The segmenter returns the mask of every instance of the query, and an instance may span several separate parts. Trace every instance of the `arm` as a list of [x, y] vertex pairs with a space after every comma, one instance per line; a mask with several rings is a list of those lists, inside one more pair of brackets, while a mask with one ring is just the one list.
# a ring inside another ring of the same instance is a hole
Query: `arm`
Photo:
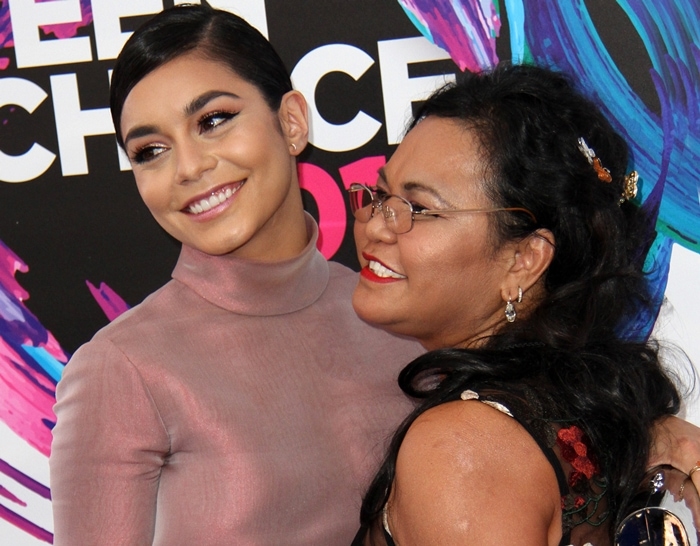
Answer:
[[56, 545], [151, 545], [153, 538], [156, 509], [156, 498], [161, 468], [169, 448], [169, 440], [152, 399], [137, 370], [120, 351], [109, 342], [94, 341], [79, 349], [66, 367], [64, 375], [57, 388], [56, 424], [50, 459], [51, 485]]
[[[700, 428], [687, 421], [674, 416], [669, 416], [658, 420], [653, 427], [652, 435], [653, 441], [650, 454], [649, 467], [661, 465], [669, 465], [686, 474], [695, 466], [700, 464]], [[700, 490], [700, 472], [696, 471], [691, 477], [694, 485]]]
[[482, 544], [487, 545], [517, 544], [523, 546], [548, 544], [557, 545], [561, 537], [561, 501], [554, 471], [534, 439], [512, 418], [478, 401], [458, 401], [448, 403], [428, 410], [416, 420], [409, 430], [398, 454], [396, 477], [388, 508], [389, 525], [398, 546]]

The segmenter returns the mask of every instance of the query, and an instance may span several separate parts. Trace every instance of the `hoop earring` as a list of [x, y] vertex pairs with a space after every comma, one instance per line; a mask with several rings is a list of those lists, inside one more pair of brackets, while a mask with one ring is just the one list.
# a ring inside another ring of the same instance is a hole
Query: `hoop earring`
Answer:
[[293, 148], [293, 152], [296, 152], [297, 151], [297, 147], [295, 143], [291, 143], [291, 147]]
[[515, 321], [517, 314], [512, 302], [513, 301], [509, 298], [506, 305], [505, 310], [505, 316], [507, 320], [509, 323], [513, 323]]
[[517, 302], [519, 305], [522, 301], [523, 295], [523, 291], [521, 287], [519, 285], [518, 288], [518, 295]]

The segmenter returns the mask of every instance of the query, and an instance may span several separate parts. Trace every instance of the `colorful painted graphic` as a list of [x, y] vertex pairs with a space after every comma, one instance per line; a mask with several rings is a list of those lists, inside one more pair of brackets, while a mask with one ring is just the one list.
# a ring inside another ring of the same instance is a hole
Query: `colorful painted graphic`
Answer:
[[[43, 25], [39, 27], [45, 36], [52, 36], [58, 39], [74, 37], [79, 29], [88, 25], [92, 22], [92, 12], [90, 0], [80, 0], [79, 6], [82, 18], [80, 21], [70, 22], [59, 24], [51, 24]], [[3, 0], [0, 3], [0, 49], [13, 47], [14, 43], [9, 0]], [[0, 55], [0, 70], [6, 69], [10, 63], [10, 59]], [[50, 4], [51, 0], [36, 0], [37, 3], [43, 3]]]
[[[23, 303], [29, 296], [14, 277], [17, 272], [25, 272], [29, 269], [13, 252], [0, 242], [0, 421], [10, 429], [16, 436], [43, 455], [48, 458], [51, 441], [51, 430], [55, 423], [52, 407], [55, 399], [55, 386], [69, 357], [50, 333], [45, 330], [38, 319], [30, 313]], [[27, 507], [27, 501], [19, 491], [31, 491], [45, 498], [50, 499], [48, 484], [39, 483], [4, 460], [0, 454], [0, 472], [17, 485], [18, 492], [14, 493], [11, 487], [0, 487], [0, 517], [40, 540], [51, 542], [51, 533], [23, 516], [20, 509]]]
[[[659, 305], [662, 300], [668, 277], [672, 243], [700, 253], [700, 116], [700, 4], [695, 0], [618, 0], [615, 6], [622, 10], [649, 58], [652, 67], [650, 75], [661, 109], [655, 112], [636, 94], [609, 52], [583, 0], [544, 3], [533, 0], [397, 0], [409, 18], [424, 36], [447, 51], [460, 69], [473, 70], [485, 69], [498, 61], [497, 45], [506, 27], [513, 60], [531, 59], [577, 74], [586, 91], [598, 99], [611, 121], [632, 144], [633, 166], [641, 175], [639, 200], [658, 216], [659, 235], [646, 261]], [[55, 388], [69, 355], [23, 303], [30, 297], [17, 275], [31, 268], [0, 240], [0, 464], [0, 519], [37, 543], [52, 543], [51, 527], [45, 512], [50, 495], [44, 470], [31, 477], [19, 464], [25, 453], [35, 453], [38, 460], [45, 462], [50, 448]], [[317, 196], [328, 195], [326, 202], [317, 198], [324, 255], [331, 257], [346, 235], [345, 214], [336, 211], [342, 197], [331, 176], [312, 164], [301, 164], [302, 185]], [[44, 38], [58, 40], [73, 37], [93, 21], [90, 0], [76, 0], [73, 7], [80, 8], [81, 21], [40, 26]], [[95, 286], [86, 280], [86, 287], [110, 321], [129, 307], [120, 296], [105, 283]], [[11, 66], [13, 38], [10, 0], [0, 0], [0, 72]], [[371, 156], [344, 166], [339, 175], [344, 183], [371, 177], [384, 157]], [[651, 328], [655, 317], [640, 317], [635, 327]], [[331, 183], [334, 191], [313, 190]], [[14, 0], [13, 5], [32, 4], [31, 0]], [[39, 4], [51, 4], [52, 0], [35, 0]]]

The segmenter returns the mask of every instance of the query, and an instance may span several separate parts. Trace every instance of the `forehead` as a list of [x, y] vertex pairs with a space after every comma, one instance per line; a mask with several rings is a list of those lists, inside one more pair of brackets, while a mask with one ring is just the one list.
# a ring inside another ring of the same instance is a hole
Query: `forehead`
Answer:
[[484, 163], [480, 143], [474, 130], [465, 127], [458, 122], [450, 119], [434, 117], [428, 117], [419, 122], [417, 126], [407, 134], [385, 167], [386, 177], [392, 191], [397, 191], [399, 187], [411, 182], [418, 182], [438, 191], [443, 197], [456, 203], [473, 198], [481, 189], [481, 183], [484, 178]]
[[148, 74], [135, 85], [125, 100], [121, 122], [122, 127], [129, 123], [139, 122], [139, 118], [154, 111], [154, 107], [180, 111], [196, 97], [213, 90], [231, 92], [243, 98], [262, 98], [258, 89], [223, 63], [206, 58], [196, 53], [189, 53], [175, 58], [160, 66]]

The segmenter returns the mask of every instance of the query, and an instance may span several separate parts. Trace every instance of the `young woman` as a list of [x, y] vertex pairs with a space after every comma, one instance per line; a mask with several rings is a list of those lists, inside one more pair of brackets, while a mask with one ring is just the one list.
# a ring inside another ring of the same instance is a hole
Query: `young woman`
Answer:
[[50, 462], [56, 545], [156, 544], [161, 545], [284, 544], [313, 545], [349, 544], [354, 533], [361, 496], [380, 459], [386, 438], [410, 408], [394, 381], [401, 366], [422, 351], [417, 344], [393, 337], [358, 320], [349, 302], [357, 276], [347, 268], [326, 261], [316, 249], [318, 226], [303, 212], [295, 159], [307, 143], [308, 125], [304, 98], [292, 88], [286, 69], [268, 42], [239, 17], [201, 5], [163, 11], [132, 35], [116, 63], [112, 78], [111, 107], [119, 143], [129, 156], [139, 192], [157, 222], [183, 245], [171, 282], [102, 330], [71, 358], [57, 392], [57, 418]]
[[[502, 65], [485, 74], [465, 74], [462, 82], [440, 90], [424, 103], [408, 133], [380, 174], [376, 187], [351, 186], [358, 254], [363, 267], [353, 301], [359, 316], [392, 332], [416, 338], [429, 351], [404, 369], [399, 382], [406, 393], [425, 400], [399, 429], [386, 460], [365, 499], [357, 543], [405, 546], [478, 544], [559, 545], [610, 544], [613, 531], [641, 483], [648, 465], [654, 423], [678, 410], [679, 396], [659, 361], [656, 346], [641, 340], [638, 332], [624, 332], [632, 316], [650, 303], [641, 264], [653, 236], [653, 227], [630, 200], [636, 192], [636, 173], [629, 173], [627, 146], [594, 104], [582, 97], [565, 76], [538, 67]], [[687, 472], [694, 464], [686, 461], [678, 466]]]

